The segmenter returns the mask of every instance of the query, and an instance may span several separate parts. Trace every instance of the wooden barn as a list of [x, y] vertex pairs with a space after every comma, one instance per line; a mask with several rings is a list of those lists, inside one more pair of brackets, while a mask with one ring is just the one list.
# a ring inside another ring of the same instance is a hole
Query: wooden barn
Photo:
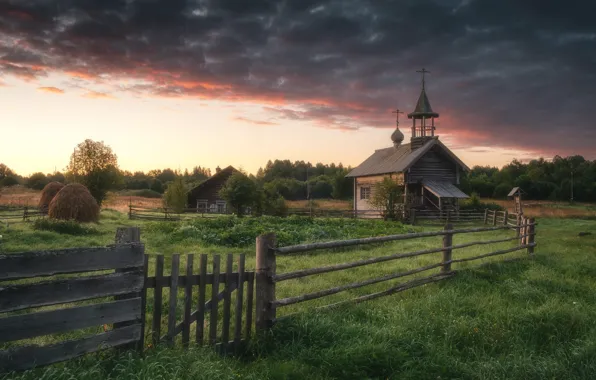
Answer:
[[189, 191], [188, 196], [188, 208], [196, 208], [198, 212], [227, 213], [226, 202], [219, 197], [219, 191], [231, 175], [239, 171], [231, 166], [229, 166], [217, 172], [212, 176], [204, 181], [194, 188]]
[[404, 112], [397, 111], [396, 128], [391, 137], [394, 146], [377, 150], [368, 158], [346, 176], [354, 179], [354, 200], [353, 207], [355, 211], [372, 210], [369, 201], [374, 191], [374, 185], [385, 177], [392, 178], [404, 187], [404, 203], [406, 211], [413, 208], [431, 210], [439, 212], [459, 212], [459, 200], [469, 197], [456, 186], [460, 184], [460, 176], [470, 169], [450, 150], [441, 142], [435, 132], [435, 120], [440, 115], [433, 111], [426, 93], [424, 76], [428, 71], [422, 69], [422, 90], [414, 110], [407, 115], [412, 122], [410, 143], [403, 144], [404, 136], [399, 129], [399, 114]]

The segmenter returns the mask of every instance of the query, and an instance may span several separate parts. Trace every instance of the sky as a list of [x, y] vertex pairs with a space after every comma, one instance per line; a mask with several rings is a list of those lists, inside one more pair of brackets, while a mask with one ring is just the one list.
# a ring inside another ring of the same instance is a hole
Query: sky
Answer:
[[[596, 101], [596, 1], [568, 0], [249, 0], [4, 0], [0, 2], [0, 161], [22, 175], [64, 169], [75, 146], [87, 138], [106, 142], [118, 156], [120, 167], [130, 171], [160, 168], [224, 167], [230, 164], [253, 173], [271, 159], [288, 159], [356, 166], [376, 150], [391, 146], [390, 136], [395, 128], [395, 108], [411, 113], [420, 92], [422, 66], [430, 71], [426, 80], [426, 90], [434, 111], [439, 113], [436, 134], [468, 165], [504, 165], [512, 160], [580, 154], [596, 160], [596, 129], [591, 112]], [[400, 128], [409, 141], [410, 121], [402, 115]]]

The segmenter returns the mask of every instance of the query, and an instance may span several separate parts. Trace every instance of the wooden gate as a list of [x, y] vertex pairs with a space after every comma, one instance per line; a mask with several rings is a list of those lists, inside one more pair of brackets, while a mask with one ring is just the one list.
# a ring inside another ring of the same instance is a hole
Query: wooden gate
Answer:
[[[155, 276], [147, 277], [145, 289], [153, 289], [153, 295], [148, 295], [148, 300], [152, 300], [151, 326], [150, 333], [152, 346], [163, 342], [173, 345], [177, 336], [181, 334], [181, 344], [187, 348], [191, 340], [200, 345], [206, 344], [214, 346], [222, 351], [238, 350], [250, 336], [253, 317], [253, 295], [255, 272], [245, 270], [245, 254], [239, 255], [236, 270], [234, 270], [234, 258], [232, 254], [227, 254], [225, 270], [221, 269], [221, 255], [212, 255], [211, 273], [208, 273], [208, 255], [202, 253], [199, 257], [198, 274], [195, 274], [195, 255], [191, 254], [183, 256], [185, 262], [183, 275], [181, 274], [180, 255], [175, 253], [171, 258], [171, 272], [169, 276], [164, 276], [164, 255], [155, 255]], [[166, 288], [168, 294], [163, 294]]]

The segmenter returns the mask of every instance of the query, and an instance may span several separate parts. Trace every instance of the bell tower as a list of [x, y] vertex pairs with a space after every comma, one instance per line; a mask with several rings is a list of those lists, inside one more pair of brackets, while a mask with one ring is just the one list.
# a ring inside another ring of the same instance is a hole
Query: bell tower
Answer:
[[413, 120], [411, 138], [411, 145], [412, 149], [416, 149], [422, 146], [427, 141], [435, 136], [435, 129], [434, 120], [439, 117], [439, 114], [434, 112], [432, 109], [425, 90], [425, 74], [431, 73], [424, 68], [421, 70], [416, 71], [422, 74], [422, 89], [414, 111], [406, 115]]

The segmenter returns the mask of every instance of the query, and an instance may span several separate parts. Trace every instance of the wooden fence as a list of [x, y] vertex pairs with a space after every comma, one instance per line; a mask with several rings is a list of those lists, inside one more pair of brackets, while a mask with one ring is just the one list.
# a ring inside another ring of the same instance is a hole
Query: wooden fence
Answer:
[[420, 224], [430, 225], [431, 224], [444, 225], [448, 223], [468, 223], [479, 222], [483, 220], [485, 213], [484, 211], [474, 210], [465, 210], [453, 211], [449, 210], [442, 212], [436, 210], [432, 210], [422, 209], [424, 210], [411, 209], [410, 211], [409, 220], [411, 225]]
[[[392, 294], [433, 282], [440, 281], [451, 277], [457, 272], [451, 269], [451, 264], [476, 260], [526, 249], [529, 255], [533, 255], [535, 243], [535, 219], [524, 219], [524, 223], [513, 227], [518, 231], [524, 231], [511, 237], [491, 240], [481, 240], [459, 244], [454, 243], [454, 235], [503, 230], [508, 230], [512, 226], [498, 226], [478, 228], [456, 229], [450, 224], [446, 226], [443, 231], [406, 234], [299, 245], [283, 247], [276, 247], [275, 234], [268, 234], [257, 237], [256, 266], [256, 329], [268, 329], [277, 321], [277, 309], [291, 305], [332, 295], [338, 293], [396, 279], [439, 268], [439, 272], [428, 276], [411, 280], [391, 287], [386, 290], [327, 305], [320, 308], [331, 308], [350, 302], [357, 303]], [[276, 257], [281, 255], [309, 253], [318, 250], [329, 249], [432, 237], [443, 236], [443, 243], [440, 247], [379, 257], [375, 257], [346, 263], [305, 269], [286, 273], [276, 273]], [[380, 263], [426, 255], [443, 252], [442, 261], [407, 271], [394, 273], [377, 278], [368, 279], [323, 290], [280, 299], [276, 299], [276, 284], [289, 280], [350, 269]], [[477, 256], [456, 258], [454, 254], [457, 250], [469, 247], [501, 243], [516, 242], [515, 246], [486, 253]]]
[[47, 210], [42, 210], [38, 208], [25, 206], [23, 207], [14, 207], [0, 206], [0, 220], [8, 223], [12, 223], [31, 220], [30, 218], [38, 217], [42, 217], [47, 214]]
[[[75, 330], [88, 329], [106, 324], [116, 324], [114, 330], [87, 336], [81, 339], [66, 341], [44, 346], [27, 344], [0, 351], [0, 371], [25, 369], [65, 360], [102, 349], [135, 343], [142, 345], [143, 317], [143, 299], [138, 294], [143, 288], [143, 244], [113, 246], [104, 248], [80, 248], [4, 255], [0, 256], [0, 314], [10, 314], [0, 318], [0, 343], [5, 343]], [[124, 296], [113, 301], [90, 303], [73, 307], [56, 308], [41, 311], [29, 309], [97, 299], [111, 296]], [[122, 272], [97, 275], [92, 274], [64, 279], [54, 278], [46, 281], [43, 277], [87, 272], [100, 270], [126, 270]]]
[[[274, 234], [258, 236], [256, 243], [256, 271], [246, 271], [244, 255], [239, 255], [235, 271], [233, 255], [226, 255], [225, 271], [221, 269], [221, 256], [212, 254], [212, 272], [208, 274], [208, 255], [200, 254], [197, 266], [194, 255], [172, 255], [170, 275], [164, 275], [165, 259], [163, 255], [145, 256], [139, 228], [119, 228], [116, 234], [116, 245], [102, 248], [81, 248], [0, 255], [0, 345], [0, 371], [19, 370], [54, 363], [110, 347], [133, 346], [142, 352], [147, 347], [146, 340], [154, 346], [162, 342], [173, 346], [179, 336], [182, 345], [187, 348], [193, 340], [198, 345], [208, 344], [224, 352], [237, 350], [250, 338], [253, 321], [257, 331], [267, 330], [274, 325], [279, 308], [437, 269], [438, 273], [412, 279], [384, 290], [321, 307], [330, 308], [349, 302], [362, 302], [452, 277], [456, 273], [451, 264], [476, 260], [523, 250], [532, 256], [535, 245], [535, 221], [518, 215], [502, 214], [503, 224], [478, 228], [456, 229], [450, 224], [440, 231], [416, 233], [277, 247]], [[443, 237], [443, 245], [432, 248], [363, 259], [351, 262], [280, 273], [276, 272], [276, 257], [282, 255], [309, 253], [314, 251], [424, 238]], [[308, 293], [276, 299], [276, 284], [289, 280], [426, 255], [442, 252], [442, 260], [424, 266]], [[480, 240], [455, 244], [455, 235], [514, 229], [515, 236], [490, 240]], [[82, 329], [87, 336], [44, 346], [33, 345], [25, 340], [52, 334], [59, 334]], [[471, 257], [457, 255], [460, 249], [515, 241], [514, 247], [492, 251]], [[499, 220], [498, 215], [487, 211], [485, 220]], [[97, 334], [99, 326], [111, 325], [112, 329]], [[65, 274], [78, 276], [64, 278]], [[22, 341], [18, 345], [8, 342]], [[79, 302], [83, 305], [67, 305]]]
[[[195, 273], [194, 254], [185, 255], [185, 269], [181, 274], [179, 253], [171, 256], [171, 274], [164, 275], [164, 255], [145, 255], [138, 228], [118, 228], [116, 235], [116, 244], [105, 248], [81, 248], [0, 255], [0, 344], [84, 329], [91, 330], [104, 326], [104, 332], [44, 346], [32, 345], [25, 341], [0, 351], [0, 372], [26, 369], [66, 360], [103, 349], [124, 346], [142, 351], [147, 348], [146, 339], [154, 346], [162, 342], [173, 345], [179, 335], [183, 346], [188, 348], [193, 330], [193, 340], [197, 345], [210, 344], [221, 352], [238, 351], [250, 337], [253, 318], [255, 272], [245, 270], [245, 254], [239, 255], [236, 272], [233, 264], [234, 258], [232, 254], [227, 255], [225, 270], [220, 270], [221, 256], [212, 254], [212, 272], [207, 271], [208, 259], [206, 253], [199, 256], [198, 274]], [[44, 281], [43, 277], [54, 276], [63, 274], [80, 274], [68, 279], [54, 278]], [[85, 305], [59, 308], [55, 306], [84, 301]], [[91, 303], [90, 301], [113, 296], [113, 300]], [[89, 271], [111, 271], [103, 274], [81, 274]], [[52, 306], [51, 310], [31, 310], [29, 309]], [[153, 276], [148, 275], [150, 267], [156, 269]], [[184, 293], [182, 303], [178, 296], [179, 290]], [[105, 332], [107, 326], [112, 324], [114, 329]], [[21, 315], [28, 308], [30, 313]], [[161, 333], [165, 321], [165, 333]]]
[[199, 217], [206, 217], [229, 214], [225, 212], [224, 213], [212, 212], [210, 210], [204, 209], [197, 210], [196, 208], [190, 208], [184, 209], [181, 213], [177, 212], [171, 208], [164, 207], [160, 208], [148, 208], [130, 205], [128, 215], [128, 219], [159, 221], [177, 221]]

